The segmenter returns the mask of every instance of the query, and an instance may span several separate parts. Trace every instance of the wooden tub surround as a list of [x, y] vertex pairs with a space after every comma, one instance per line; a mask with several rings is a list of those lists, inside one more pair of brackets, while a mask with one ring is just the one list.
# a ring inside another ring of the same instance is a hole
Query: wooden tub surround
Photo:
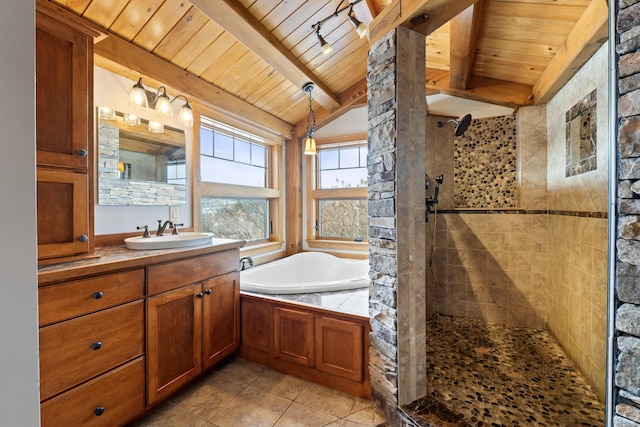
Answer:
[[97, 258], [39, 267], [40, 374], [41, 382], [41, 426], [118, 426], [142, 415], [150, 408], [218, 362], [235, 352], [240, 343], [239, 247], [246, 242], [226, 240], [220, 244], [181, 249], [145, 251], [131, 251], [122, 246], [99, 248], [96, 252]]
[[283, 372], [342, 391], [365, 398], [370, 399], [370, 382], [368, 368], [368, 358], [370, 323], [368, 317], [334, 311], [305, 304], [295, 303], [259, 295], [242, 293], [241, 300], [242, 343], [239, 354], [244, 359], [264, 365], [275, 370]]

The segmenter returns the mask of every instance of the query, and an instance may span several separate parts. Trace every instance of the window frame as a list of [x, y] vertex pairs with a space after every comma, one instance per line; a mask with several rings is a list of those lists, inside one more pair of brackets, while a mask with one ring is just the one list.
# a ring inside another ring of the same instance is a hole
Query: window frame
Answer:
[[[311, 249], [331, 251], [347, 251], [368, 252], [369, 245], [367, 236], [360, 242], [350, 238], [329, 237], [319, 236], [316, 223], [319, 219], [319, 201], [324, 200], [355, 199], [368, 199], [368, 187], [358, 187], [322, 189], [318, 188], [319, 173], [318, 168], [318, 155], [305, 156], [306, 223], [306, 244]], [[367, 145], [367, 134], [358, 134], [315, 141], [318, 149], [339, 147], [343, 148]]]
[[[194, 114], [193, 138], [194, 142], [193, 147], [193, 197], [194, 229], [200, 232], [202, 220], [201, 212], [202, 206], [202, 199], [207, 197], [267, 199], [269, 208], [269, 223], [268, 238], [260, 240], [247, 241], [246, 246], [241, 249], [242, 254], [258, 255], [282, 249], [282, 203], [283, 199], [281, 190], [282, 184], [281, 169], [283, 150], [281, 141], [263, 133], [254, 130], [248, 125], [244, 126], [236, 121], [228, 121], [214, 113], [204, 110], [201, 114]], [[203, 118], [253, 134], [265, 139], [260, 145], [264, 145], [267, 150], [266, 166], [267, 170], [266, 187], [258, 187], [242, 185], [205, 182], [201, 181], [201, 164], [200, 160], [201, 152], [200, 129], [203, 124]]]

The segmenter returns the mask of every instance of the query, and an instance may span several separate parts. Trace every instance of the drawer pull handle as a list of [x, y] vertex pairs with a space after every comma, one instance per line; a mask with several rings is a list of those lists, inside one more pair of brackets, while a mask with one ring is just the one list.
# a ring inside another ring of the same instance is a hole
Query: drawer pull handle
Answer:
[[100, 406], [95, 409], [94, 412], [96, 416], [100, 416], [104, 413], [105, 409], [104, 407]]
[[82, 242], [83, 243], [88, 242], [89, 239], [87, 235], [81, 235], [78, 237], [78, 241]]
[[88, 151], [85, 149], [80, 149], [78, 150], [77, 151], [77, 155], [79, 155], [81, 157], [86, 157], [88, 155]]
[[103, 296], [104, 295], [103, 292], [99, 291], [93, 294], [93, 298], [97, 300], [101, 299]]
[[91, 346], [93, 350], [98, 350], [102, 347], [102, 343], [100, 341], [92, 343], [92, 346]]
[[200, 292], [196, 294], [196, 297], [201, 299], [202, 297], [203, 299], [204, 294], [201, 292]]
[[208, 295], [211, 295], [212, 291], [211, 289], [207, 289], [206, 291], [205, 289], [205, 293]]

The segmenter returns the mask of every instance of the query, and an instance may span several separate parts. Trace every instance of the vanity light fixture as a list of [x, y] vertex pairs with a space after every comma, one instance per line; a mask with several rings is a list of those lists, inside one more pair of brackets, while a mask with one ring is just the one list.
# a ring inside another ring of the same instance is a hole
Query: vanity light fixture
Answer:
[[[154, 108], [157, 116], [161, 117], [168, 118], [173, 116], [173, 109], [171, 104], [178, 98], [182, 98], [186, 101], [182, 107], [178, 118], [180, 123], [186, 127], [192, 127], [194, 122], [193, 115], [193, 111], [188, 99], [185, 95], [180, 94], [171, 99], [166, 92], [165, 86], [160, 86], [155, 94], [155, 104]], [[139, 78], [138, 82], [133, 86], [129, 94], [131, 108], [149, 108], [148, 94], [142, 83], [142, 78]]]
[[345, 0], [341, 0], [332, 15], [330, 15], [314, 24], [312, 26], [320, 43], [322, 52], [325, 56], [331, 53], [333, 49], [328, 42], [324, 39], [320, 33], [321, 27], [327, 21], [345, 11], [348, 10], [347, 16], [348, 18], [354, 26], [360, 38], [363, 38], [366, 34], [368, 29], [367, 25], [358, 20], [355, 15], [352, 7], [363, 0], [356, 0], [341, 8]]
[[315, 85], [311, 81], [303, 86], [302, 90], [308, 94], [309, 108], [309, 114], [308, 114], [306, 127], [307, 135], [303, 140], [304, 146], [304, 155], [316, 155], [316, 143], [313, 137], [316, 125], [316, 121], [315, 114], [312, 107], [312, 91]]
[[100, 106], [98, 109], [98, 114], [100, 119], [107, 120], [115, 120], [116, 117], [115, 110], [113, 110], [108, 107]]
[[168, 118], [173, 116], [173, 110], [171, 105], [171, 101], [169, 97], [166, 92], [166, 88], [164, 86], [160, 86], [156, 92], [156, 96], [155, 111], [160, 117], [164, 117]]
[[129, 93], [129, 103], [131, 108], [148, 108], [148, 101], [146, 91], [142, 83], [142, 77], [140, 77], [138, 81], [132, 88]]

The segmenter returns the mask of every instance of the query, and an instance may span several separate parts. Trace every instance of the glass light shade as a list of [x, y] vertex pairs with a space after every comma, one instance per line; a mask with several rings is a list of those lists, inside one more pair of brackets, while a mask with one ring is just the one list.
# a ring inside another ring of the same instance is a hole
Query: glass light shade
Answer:
[[155, 109], [156, 113], [163, 117], [172, 117], [173, 111], [169, 97], [164, 93], [157, 97], [156, 102]]
[[354, 26], [360, 38], [362, 38], [366, 35], [367, 29], [368, 29], [366, 25], [357, 19], [353, 13], [354, 12], [350, 12], [348, 16], [350, 20]]
[[326, 56], [332, 53], [333, 49], [331, 45], [327, 42], [325, 40], [322, 44], [321, 42], [321, 50], [323, 55]]
[[356, 28], [356, 32], [357, 32], [360, 38], [364, 38], [367, 32], [368, 28], [364, 23], [360, 22]]
[[192, 127], [194, 122], [193, 113], [191, 106], [187, 103], [181, 108], [178, 119], [181, 124], [187, 127]]
[[316, 144], [315, 140], [312, 136], [308, 135], [304, 140], [304, 154], [307, 155], [315, 155], [316, 153]]
[[129, 103], [131, 108], [148, 108], [148, 102], [146, 92], [144, 88], [141, 83], [142, 78], [140, 78], [138, 82], [133, 86], [129, 94]]
[[163, 133], [164, 131], [164, 125], [161, 123], [153, 121], [149, 121], [148, 126], [148, 128], [149, 132], [156, 133]]
[[139, 126], [141, 122], [140, 117], [132, 114], [124, 114], [124, 121], [127, 125], [132, 126]]
[[98, 113], [100, 119], [109, 120], [114, 120], [116, 117], [115, 110], [113, 110], [107, 107], [100, 107], [99, 106]]

